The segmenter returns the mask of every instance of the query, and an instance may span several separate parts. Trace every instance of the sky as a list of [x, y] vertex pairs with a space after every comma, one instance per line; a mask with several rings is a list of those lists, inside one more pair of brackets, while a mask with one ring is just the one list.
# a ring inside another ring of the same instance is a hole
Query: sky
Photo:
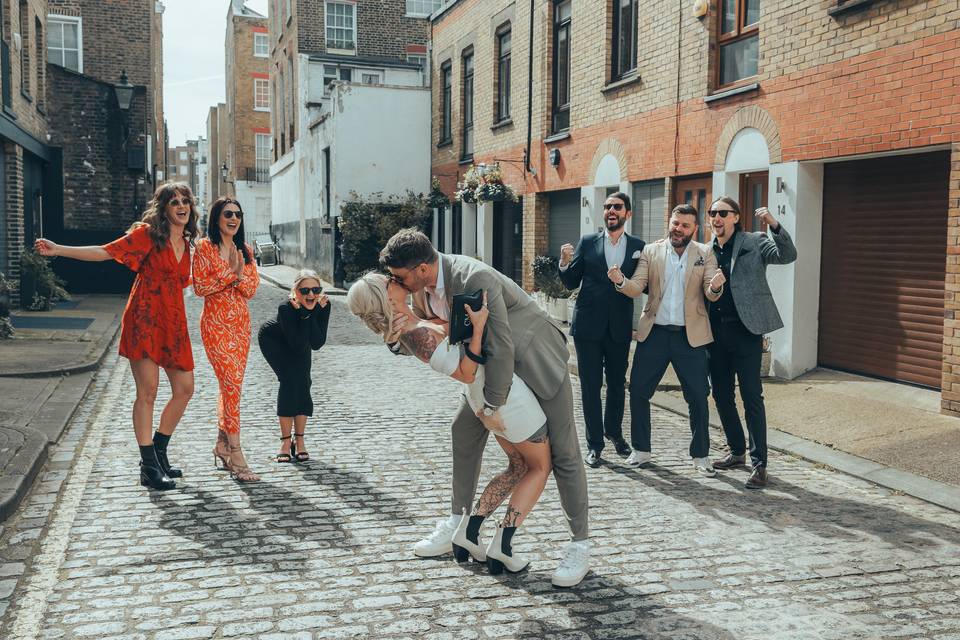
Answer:
[[[225, 61], [224, 42], [227, 11], [231, 0], [163, 0], [166, 9], [163, 15], [164, 49], [164, 109], [169, 131], [169, 147], [183, 145], [187, 139], [193, 139], [205, 134], [207, 113], [210, 107], [225, 101], [225, 86], [224, 69]], [[267, 13], [267, 0], [247, 0], [246, 6], [264, 15]]]

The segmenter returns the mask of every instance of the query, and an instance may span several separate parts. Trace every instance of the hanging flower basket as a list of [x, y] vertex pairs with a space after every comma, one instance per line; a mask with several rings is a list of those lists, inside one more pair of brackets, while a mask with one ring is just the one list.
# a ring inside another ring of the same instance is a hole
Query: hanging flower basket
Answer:
[[439, 179], [433, 175], [431, 183], [431, 190], [427, 197], [427, 205], [431, 208], [441, 209], [450, 204], [449, 198], [443, 193]]
[[471, 165], [465, 174], [462, 182], [457, 184], [456, 200], [466, 203], [489, 202], [499, 202], [509, 200], [514, 202], [518, 201], [518, 197], [513, 188], [503, 182], [503, 177], [498, 164], [481, 171]]

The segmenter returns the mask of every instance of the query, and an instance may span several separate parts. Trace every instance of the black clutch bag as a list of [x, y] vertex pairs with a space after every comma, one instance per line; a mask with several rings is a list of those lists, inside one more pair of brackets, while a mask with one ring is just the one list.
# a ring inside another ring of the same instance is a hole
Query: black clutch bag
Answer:
[[452, 301], [452, 315], [450, 324], [449, 339], [451, 345], [460, 343], [471, 338], [473, 334], [473, 327], [467, 314], [464, 308], [465, 305], [469, 305], [472, 310], [478, 311], [482, 308], [483, 290], [479, 289], [473, 293], [466, 294], [454, 294]]

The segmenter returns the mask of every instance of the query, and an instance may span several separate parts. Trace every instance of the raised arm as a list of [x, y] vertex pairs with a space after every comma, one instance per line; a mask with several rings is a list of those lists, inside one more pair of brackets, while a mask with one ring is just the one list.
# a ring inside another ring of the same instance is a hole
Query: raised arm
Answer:
[[34, 248], [41, 255], [48, 257], [59, 256], [84, 261], [98, 262], [113, 259], [109, 252], [101, 246], [80, 246], [82, 247], [60, 245], [44, 238], [40, 238], [35, 241]]
[[202, 241], [197, 248], [193, 266], [193, 287], [196, 295], [203, 297], [217, 293], [232, 285], [237, 279], [236, 273], [227, 263], [220, 259], [218, 248], [210, 242]]
[[247, 255], [251, 256], [251, 262], [244, 264], [241, 276], [240, 281], [237, 285], [238, 290], [243, 297], [250, 300], [254, 295], [258, 287], [260, 282], [256, 261], [252, 259], [253, 253], [252, 248], [246, 244]]
[[760, 235], [760, 247], [759, 247], [764, 264], [774, 264], [785, 265], [794, 262], [798, 256], [797, 250], [790, 235], [782, 225], [778, 225], [775, 229], [771, 227], [771, 235], [766, 234]]
[[315, 308], [310, 321], [309, 339], [311, 349], [318, 350], [325, 344], [331, 311], [332, 306], [324, 294], [321, 300]]
[[[583, 256], [583, 238], [581, 238], [578, 243], [572, 257], [566, 265], [559, 265], [559, 277], [565, 288], [569, 290], [573, 290], [580, 286], [582, 281], [584, 267]], [[562, 263], [570, 244], [566, 244], [561, 249], [561, 261]]]
[[615, 288], [622, 294], [632, 298], [636, 298], [640, 296], [647, 287], [649, 277], [650, 259], [653, 245], [651, 244], [646, 246], [642, 252], [634, 273], [630, 279], [625, 279], [619, 287], [615, 281]]
[[502, 285], [493, 273], [478, 272], [469, 278], [465, 283], [464, 289], [468, 291], [483, 289], [486, 295], [488, 313], [486, 339], [486, 354], [484, 392], [485, 403], [493, 407], [499, 407], [506, 403], [513, 378], [515, 360], [511, 329], [508, 320], [508, 314], [502, 292]]
[[460, 360], [457, 370], [451, 376], [455, 379], [468, 384], [474, 382], [480, 362], [484, 362], [485, 356], [483, 352], [483, 336], [489, 313], [487, 293], [483, 294], [483, 305], [479, 311], [473, 311], [468, 305], [465, 310], [473, 327], [473, 331], [469, 342], [465, 345], [466, 349]]
[[717, 301], [723, 293], [723, 289], [725, 280], [723, 274], [719, 271], [716, 256], [712, 250], [707, 250], [704, 264], [702, 284], [705, 297], [712, 302]]

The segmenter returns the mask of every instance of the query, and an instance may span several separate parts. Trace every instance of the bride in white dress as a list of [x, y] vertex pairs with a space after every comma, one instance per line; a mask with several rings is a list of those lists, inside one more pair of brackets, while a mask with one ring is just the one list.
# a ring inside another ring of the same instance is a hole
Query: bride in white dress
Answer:
[[[468, 554], [481, 563], [486, 561], [491, 573], [498, 574], [505, 568], [513, 573], [525, 569], [530, 562], [512, 552], [512, 540], [517, 528], [532, 510], [543, 490], [551, 470], [551, 459], [545, 416], [536, 398], [524, 382], [515, 373], [507, 400], [500, 410], [505, 429], [499, 432], [488, 426], [508, 458], [508, 466], [486, 485], [471, 515], [462, 517], [453, 538], [454, 553], [458, 561], [465, 561]], [[473, 337], [461, 345], [449, 345], [448, 325], [439, 319], [424, 320], [416, 317], [407, 303], [408, 291], [382, 274], [368, 273], [351, 287], [347, 297], [348, 306], [371, 330], [386, 338], [394, 338], [393, 319], [396, 314], [407, 315], [407, 320], [399, 339], [405, 350], [437, 371], [464, 383], [464, 398], [482, 422], [484, 376], [482, 362], [483, 335], [488, 315], [485, 293], [483, 307], [478, 311], [465, 307], [473, 328]], [[482, 521], [491, 515], [508, 496], [509, 500], [506, 513], [498, 527], [497, 533], [486, 550], [477, 542]]]

